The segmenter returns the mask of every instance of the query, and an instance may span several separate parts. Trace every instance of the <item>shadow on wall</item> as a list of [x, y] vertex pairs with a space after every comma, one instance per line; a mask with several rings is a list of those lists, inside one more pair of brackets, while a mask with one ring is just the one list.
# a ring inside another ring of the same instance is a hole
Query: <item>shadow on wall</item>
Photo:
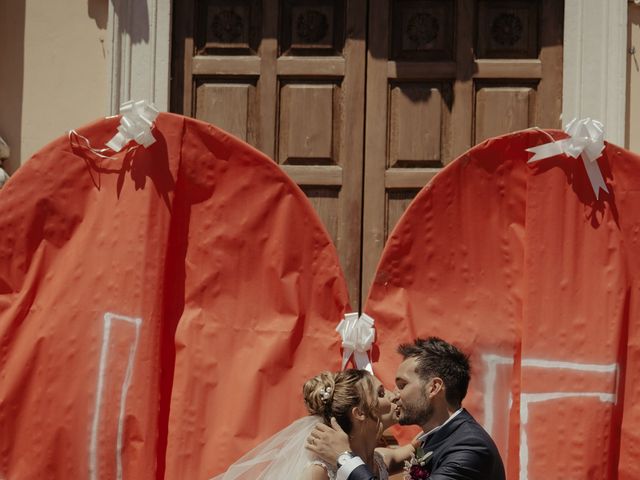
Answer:
[[[132, 44], [144, 43], [148, 43], [150, 35], [150, 22], [148, 5], [146, 0], [110, 0], [116, 22], [120, 33], [127, 33]], [[95, 20], [97, 25], [101, 28], [106, 28], [108, 19], [108, 11], [102, 12], [103, 9], [107, 11], [103, 1], [97, 0], [90, 0], [88, 7], [89, 16]], [[128, 14], [123, 17], [131, 19], [131, 23], [122, 23], [121, 20], [125, 12]]]
[[22, 112], [23, 83], [24, 71], [24, 39], [25, 17], [25, 0], [2, 0], [0, 4], [0, 73], [0, 124], [0, 136], [4, 138], [10, 149], [10, 156], [4, 163], [4, 167], [7, 172], [12, 173], [20, 166], [21, 144]]
[[104, 2], [104, 0], [89, 0], [87, 4], [87, 15], [95, 21], [96, 25], [99, 29], [106, 30], [107, 26], [108, 18], [108, 3]]

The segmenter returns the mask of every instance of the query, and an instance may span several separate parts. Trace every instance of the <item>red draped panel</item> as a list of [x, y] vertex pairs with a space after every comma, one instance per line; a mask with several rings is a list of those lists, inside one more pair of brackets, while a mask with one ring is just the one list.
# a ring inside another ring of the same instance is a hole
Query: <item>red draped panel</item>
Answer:
[[[333, 329], [348, 307], [347, 292], [333, 245], [304, 194], [263, 154], [212, 126], [176, 115], [162, 114], [156, 119], [155, 144], [103, 160], [87, 151], [79, 137], [57, 139], [30, 159], [0, 192], [3, 208], [0, 218], [0, 478], [18, 479], [207, 478], [221, 471], [245, 451], [304, 412], [300, 392], [303, 381], [320, 370], [339, 368], [338, 338]], [[114, 134], [119, 119], [111, 117], [79, 130], [93, 145], [102, 145]]]
[[[464, 403], [493, 435], [507, 464], [508, 478], [640, 478], [638, 427], [640, 423], [640, 384], [636, 366], [640, 360], [639, 284], [640, 260], [640, 157], [608, 143], [599, 162], [610, 190], [596, 200], [580, 158], [554, 157], [529, 165], [527, 148], [551, 141], [546, 133], [530, 130], [492, 139], [474, 148], [448, 166], [422, 190], [399, 221], [387, 243], [364, 311], [376, 319], [380, 356], [375, 371], [390, 385], [400, 358], [395, 352], [396, 345], [418, 336], [437, 335], [458, 344], [472, 354], [473, 374], [470, 393]], [[553, 130], [555, 138], [567, 136]]]

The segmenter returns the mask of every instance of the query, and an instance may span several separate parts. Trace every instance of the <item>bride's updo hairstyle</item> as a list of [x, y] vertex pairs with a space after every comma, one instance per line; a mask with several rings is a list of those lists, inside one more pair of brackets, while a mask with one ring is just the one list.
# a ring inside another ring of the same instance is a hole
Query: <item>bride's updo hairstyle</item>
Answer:
[[375, 419], [374, 410], [377, 405], [377, 397], [374, 393], [374, 385], [370, 374], [364, 370], [348, 369], [337, 373], [323, 372], [307, 381], [303, 387], [303, 394], [306, 407], [310, 414], [322, 417], [325, 423], [329, 426], [331, 417], [335, 417], [342, 429], [349, 434], [353, 428], [349, 413], [353, 407], [359, 407], [366, 415]]

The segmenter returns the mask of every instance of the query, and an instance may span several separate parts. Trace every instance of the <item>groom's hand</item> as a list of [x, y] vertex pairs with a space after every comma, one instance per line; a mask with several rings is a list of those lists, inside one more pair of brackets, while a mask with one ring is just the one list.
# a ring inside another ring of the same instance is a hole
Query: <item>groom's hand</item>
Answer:
[[338, 456], [342, 453], [351, 449], [348, 436], [342, 429], [333, 417], [331, 420], [331, 427], [321, 423], [317, 424], [308, 437], [305, 446], [306, 448], [331, 465], [337, 465]]

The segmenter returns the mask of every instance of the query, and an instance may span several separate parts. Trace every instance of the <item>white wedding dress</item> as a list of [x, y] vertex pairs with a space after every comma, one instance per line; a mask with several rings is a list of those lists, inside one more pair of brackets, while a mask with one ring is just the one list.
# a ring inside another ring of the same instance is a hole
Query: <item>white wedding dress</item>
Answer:
[[[378, 480], [389, 480], [388, 472], [382, 456], [376, 452], [374, 454], [374, 461], [379, 473]], [[322, 466], [327, 472], [329, 480], [336, 480], [337, 476], [337, 471], [335, 466], [331, 466], [322, 460], [316, 459], [318, 460], [312, 460], [310, 464], [314, 464]]]
[[[308, 451], [304, 447], [306, 439], [316, 424], [323, 421], [318, 416], [307, 416], [297, 420], [250, 451], [235, 462], [223, 473], [212, 478], [211, 480], [296, 480], [302, 478], [303, 472], [309, 465], [316, 464], [323, 466], [326, 470], [330, 480], [335, 480], [336, 476], [335, 468], [316, 458]], [[379, 471], [379, 480], [388, 480], [388, 474], [382, 456], [376, 453], [374, 457]]]

